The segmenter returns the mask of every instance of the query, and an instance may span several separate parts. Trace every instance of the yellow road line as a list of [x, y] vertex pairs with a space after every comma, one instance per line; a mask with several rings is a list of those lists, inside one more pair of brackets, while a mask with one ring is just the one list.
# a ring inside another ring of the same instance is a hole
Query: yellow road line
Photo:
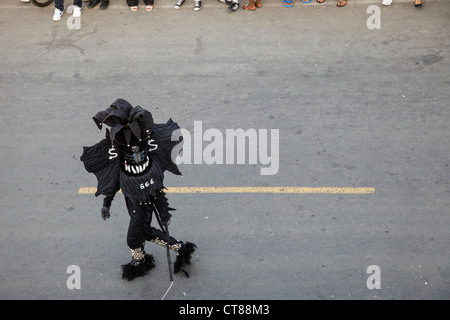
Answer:
[[[244, 193], [271, 193], [276, 194], [280, 193], [289, 194], [370, 194], [375, 192], [375, 188], [371, 187], [361, 187], [357, 188], [349, 187], [169, 187], [164, 192], [171, 193]], [[94, 194], [97, 189], [92, 187], [79, 188], [78, 194]]]

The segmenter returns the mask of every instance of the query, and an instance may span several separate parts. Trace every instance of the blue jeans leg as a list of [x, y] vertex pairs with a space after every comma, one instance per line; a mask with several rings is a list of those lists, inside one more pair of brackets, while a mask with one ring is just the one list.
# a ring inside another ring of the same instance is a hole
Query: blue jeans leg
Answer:
[[[59, 11], [64, 11], [64, 0], [55, 0], [55, 8], [61, 10]], [[73, 3], [75, 6], [82, 7], [82, 0], [74, 0]]]

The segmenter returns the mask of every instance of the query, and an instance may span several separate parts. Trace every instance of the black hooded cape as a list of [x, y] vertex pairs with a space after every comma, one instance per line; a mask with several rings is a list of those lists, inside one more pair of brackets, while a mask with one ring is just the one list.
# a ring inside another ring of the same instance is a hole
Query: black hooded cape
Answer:
[[176, 164], [172, 160], [181, 151], [183, 139], [177, 130], [181, 128], [170, 118], [166, 124], [152, 124], [152, 130], [150, 143], [151, 147], [149, 150], [148, 155], [152, 163], [149, 169], [144, 174], [133, 176], [126, 173], [120, 169], [120, 153], [119, 149], [113, 147], [110, 137], [111, 134], [107, 128], [105, 139], [92, 146], [88, 147], [83, 147], [83, 152], [80, 159], [83, 163], [86, 170], [96, 176], [98, 182], [95, 196], [102, 195], [113, 195], [120, 190], [127, 197], [136, 201], [148, 204], [155, 195], [156, 191], [164, 188], [163, 182], [165, 170], [177, 175], [182, 175]]

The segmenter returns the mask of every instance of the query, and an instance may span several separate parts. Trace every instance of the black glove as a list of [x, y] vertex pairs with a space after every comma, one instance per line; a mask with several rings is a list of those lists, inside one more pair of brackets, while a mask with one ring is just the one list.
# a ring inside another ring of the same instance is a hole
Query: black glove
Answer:
[[102, 217], [105, 220], [109, 218], [110, 216], [110, 209], [111, 203], [114, 197], [114, 193], [109, 193], [111, 194], [106, 194], [104, 199], [103, 201], [103, 205], [101, 209]]
[[102, 216], [103, 220], [105, 220], [109, 218], [110, 216], [110, 207], [104, 206], [101, 209]]

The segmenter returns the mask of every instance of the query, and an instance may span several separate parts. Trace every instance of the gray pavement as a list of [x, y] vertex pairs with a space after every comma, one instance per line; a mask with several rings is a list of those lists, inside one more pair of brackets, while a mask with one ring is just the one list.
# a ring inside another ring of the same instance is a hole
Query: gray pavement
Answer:
[[[106, 11], [84, 8], [79, 29], [68, 28], [69, 13], [58, 23], [51, 21], [53, 7], [40, 8], [14, 1], [0, 3], [0, 105], [2, 109], [0, 135], [0, 237], [0, 299], [161, 299], [169, 284], [165, 249], [149, 243], [146, 249], [156, 257], [156, 268], [143, 278], [128, 282], [121, 279], [120, 265], [130, 261], [126, 237], [128, 217], [121, 194], [113, 201], [111, 218], [105, 222], [100, 218], [101, 199], [77, 192], [84, 187], [95, 187], [95, 177], [85, 172], [79, 159], [83, 146], [94, 144], [102, 138], [91, 117], [119, 97], [151, 110], [156, 122], [165, 122], [171, 117], [184, 128], [193, 131], [194, 121], [201, 121], [204, 129], [279, 129], [279, 169], [276, 175], [260, 175], [261, 164], [181, 164], [183, 178], [167, 174], [165, 180], [167, 187], [372, 187], [376, 192], [369, 194], [169, 194], [169, 201], [177, 210], [171, 222], [171, 234], [180, 239], [196, 242], [198, 249], [188, 270], [192, 277], [177, 275], [166, 300], [269, 299], [295, 300], [312, 299], [450, 299], [449, 175], [450, 153], [450, 1], [425, 1], [421, 9], [414, 8], [411, 1], [395, 1], [388, 7], [381, 6], [381, 1], [349, 1], [345, 8], [336, 8], [335, 2], [302, 4], [298, 0], [290, 10], [279, 1], [263, 1], [262, 9], [227, 14], [225, 4], [204, 0], [202, 11], [194, 12], [190, 0], [178, 11], [172, 9], [173, 2], [156, 0], [154, 11], [133, 13], [120, 1], [113, 1]], [[72, 265], [80, 267], [81, 289], [69, 289], [67, 268]], [[369, 4], [380, 8], [380, 30], [367, 28]], [[379, 266], [380, 289], [367, 287], [369, 266]]]

